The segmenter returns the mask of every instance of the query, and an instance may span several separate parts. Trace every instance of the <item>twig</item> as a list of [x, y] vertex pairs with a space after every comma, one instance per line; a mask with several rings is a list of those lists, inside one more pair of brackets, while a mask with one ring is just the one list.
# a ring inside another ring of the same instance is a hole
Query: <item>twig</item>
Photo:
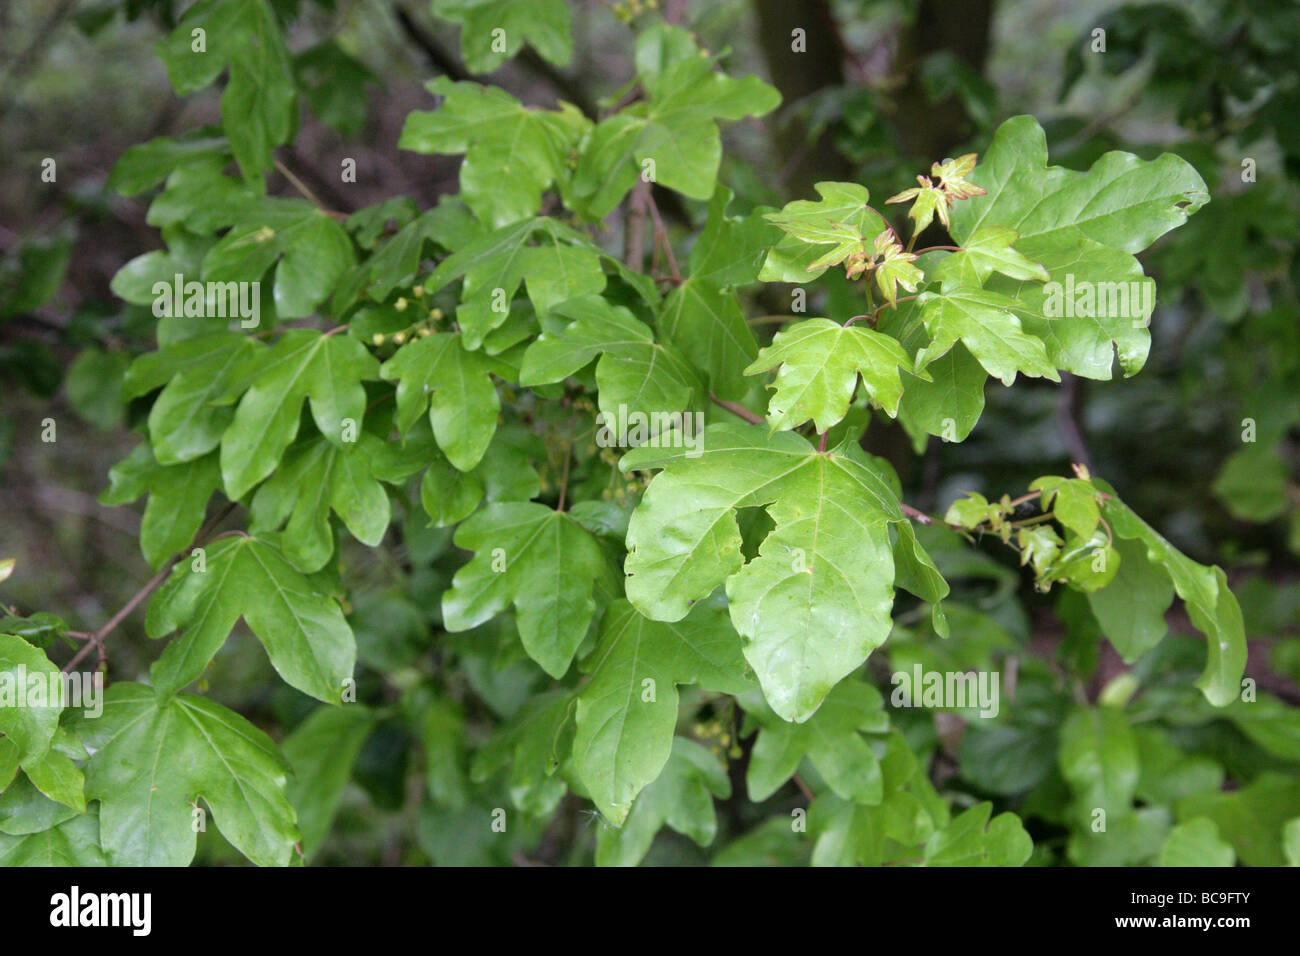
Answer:
[[908, 517], [924, 525], [931, 525], [935, 519], [928, 514], [906, 503], [900, 502], [900, 510]]
[[570, 467], [570, 463], [572, 458], [572, 441], [564, 443], [564, 464], [559, 493], [559, 498], [557, 507], [557, 511], [563, 512], [564, 511]]
[[792, 779], [799, 788], [808, 802], [810, 803], [815, 800], [815, 794], [800, 776], [798, 773], [792, 774]]
[[649, 192], [650, 184], [643, 179], [639, 179], [628, 199], [628, 211], [625, 223], [625, 264], [632, 270], [641, 272], [644, 257], [643, 242], [643, 227], [647, 209], [646, 198]]
[[1078, 380], [1072, 373], [1061, 371], [1060, 403], [1057, 412], [1058, 424], [1064, 444], [1073, 461], [1081, 463], [1092, 470], [1092, 461], [1077, 421], [1078, 408], [1080, 396]]
[[653, 197], [652, 189], [647, 189], [645, 193], [645, 200], [652, 217], [654, 226], [654, 234], [657, 248], [660, 242], [666, 254], [671, 272], [672, 279], [679, 283], [683, 281], [664, 225]]
[[294, 187], [301, 194], [323, 212], [335, 218], [348, 219], [348, 214], [329, 209], [304, 183], [276, 157], [274, 164], [277, 169]]
[[710, 398], [716, 404], [752, 424], [762, 424], [764, 421], [763, 417], [738, 403], [721, 399], [710, 391]]
[[236, 506], [236, 502], [230, 502], [215, 516], [200, 529], [190, 547], [173, 555], [158, 573], [153, 576], [105, 625], [95, 632], [62, 669], [62, 673], [68, 673], [94, 648], [98, 648], [101, 661], [105, 658], [102, 645], [105, 638], [146, 598], [166, 579], [177, 562], [210, 533]]

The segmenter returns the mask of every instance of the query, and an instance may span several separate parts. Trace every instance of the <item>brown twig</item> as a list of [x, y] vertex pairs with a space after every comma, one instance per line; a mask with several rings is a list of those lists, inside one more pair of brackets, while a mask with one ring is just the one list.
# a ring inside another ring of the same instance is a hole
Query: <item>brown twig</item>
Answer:
[[738, 403], [721, 399], [715, 394], [710, 391], [710, 398], [716, 404], [752, 424], [762, 424], [764, 421], [763, 417]]
[[671, 278], [678, 283], [683, 282], [668, 236], [667, 232], [654, 199], [652, 189], [647, 189], [645, 193], [646, 203], [653, 220], [656, 249], [661, 245], [666, 255], [671, 272]]
[[631, 269], [638, 272], [642, 270], [644, 255], [644, 243], [643, 228], [647, 210], [646, 198], [649, 194], [650, 184], [643, 179], [639, 179], [628, 199], [628, 209], [625, 225], [625, 264]]
[[190, 547], [177, 553], [170, 558], [159, 572], [131, 597], [125, 605], [102, 627], [94, 632], [68, 663], [61, 669], [63, 673], [68, 673], [95, 647], [98, 651], [102, 663], [104, 659], [103, 641], [122, 621], [164, 581], [171, 572], [176, 563], [209, 534], [236, 506], [236, 502], [230, 502], [215, 516], [200, 529]]
[[274, 164], [276, 168], [294, 187], [301, 195], [326, 214], [339, 219], [348, 219], [348, 214], [329, 209], [310, 189], [305, 183], [276, 157]]

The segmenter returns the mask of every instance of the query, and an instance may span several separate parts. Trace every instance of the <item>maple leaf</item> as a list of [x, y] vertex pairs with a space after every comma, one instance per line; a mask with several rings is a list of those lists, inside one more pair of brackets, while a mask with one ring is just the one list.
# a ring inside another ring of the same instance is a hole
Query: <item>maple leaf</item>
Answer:
[[[909, 292], [915, 293], [917, 288], [916, 284], [925, 277], [921, 269], [911, 264], [918, 256], [905, 250], [891, 228], [874, 238], [874, 254], [869, 265], [875, 268], [875, 278], [880, 289], [891, 305], [896, 305], [897, 295], [896, 285], [901, 285]], [[879, 257], [880, 263], [874, 262]]]
[[945, 227], [949, 226], [948, 208], [951, 203], [951, 198], [928, 178], [917, 175], [917, 180], [920, 185], [903, 191], [886, 200], [887, 204], [915, 200], [908, 214], [915, 224], [915, 234], [918, 234], [930, 225], [936, 213]]
[[940, 188], [951, 205], [952, 201], [983, 195], [987, 192], [984, 188], [969, 182], [965, 178], [975, 169], [977, 157], [976, 153], [967, 153], [955, 160], [949, 158], [940, 163], [932, 164], [931, 174], [940, 181]]

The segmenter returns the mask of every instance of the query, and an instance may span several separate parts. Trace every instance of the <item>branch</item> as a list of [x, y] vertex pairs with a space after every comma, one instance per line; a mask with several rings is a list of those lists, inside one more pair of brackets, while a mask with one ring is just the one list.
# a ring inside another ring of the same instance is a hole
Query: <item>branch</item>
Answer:
[[746, 421], [752, 424], [762, 424], [764, 421], [763, 417], [738, 403], [721, 399], [710, 391], [710, 397], [713, 402], [719, 406], [731, 412]]
[[900, 501], [900, 508], [905, 515], [923, 525], [929, 525], [933, 523], [935, 519], [928, 514], [914, 507]]
[[642, 271], [644, 255], [643, 228], [647, 210], [646, 198], [649, 194], [650, 184], [643, 179], [639, 179], [628, 199], [628, 211], [625, 221], [625, 264], [631, 269], [637, 272]]
[[452, 79], [458, 81], [472, 80], [471, 75], [460, 65], [452, 54], [446, 50], [415, 21], [405, 7], [399, 5], [395, 8], [398, 23], [409, 40], [417, 46], [427, 57], [435, 68]]
[[127, 602], [105, 625], [95, 632], [60, 671], [68, 674], [93, 648], [98, 648], [103, 659], [102, 644], [105, 638], [168, 577], [176, 563], [202, 541], [236, 506], [236, 502], [229, 502], [223, 509], [200, 529], [190, 547], [173, 555], [159, 571], [138, 591]]
[[1080, 395], [1078, 379], [1072, 373], [1061, 371], [1060, 403], [1057, 414], [1059, 427], [1064, 444], [1073, 462], [1081, 463], [1092, 470], [1092, 460], [1077, 421]]

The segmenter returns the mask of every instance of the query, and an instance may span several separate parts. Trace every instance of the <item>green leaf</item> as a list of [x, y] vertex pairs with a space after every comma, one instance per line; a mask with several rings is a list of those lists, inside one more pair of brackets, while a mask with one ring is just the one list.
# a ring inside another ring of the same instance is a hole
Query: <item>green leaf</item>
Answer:
[[158, 569], [173, 555], [188, 548], [202, 525], [211, 495], [222, 485], [218, 457], [215, 453], [172, 466], [159, 465], [153, 458], [150, 447], [147, 443], [136, 447], [130, 456], [110, 470], [110, 488], [99, 496], [102, 503], [120, 506], [134, 500], [147, 489], [149, 496], [141, 526], [140, 543], [142, 552], [152, 568]]
[[757, 341], [734, 294], [707, 280], [691, 277], [673, 290], [665, 301], [657, 321], [658, 327], [666, 338], [708, 375], [712, 391], [724, 399], [737, 400], [745, 395], [750, 387], [744, 376], [744, 368], [754, 360], [758, 352]]
[[635, 866], [643, 859], [659, 830], [665, 825], [688, 837], [700, 846], [706, 846], [715, 838], [717, 826], [713, 798], [728, 798], [731, 788], [726, 773], [716, 759], [702, 746], [686, 738], [678, 737], [673, 740], [672, 752], [662, 772], [655, 781], [642, 790], [621, 828], [605, 827], [597, 832], [596, 860], [597, 866]]
[[766, 214], [765, 218], [779, 227], [787, 236], [769, 251], [758, 278], [768, 282], [807, 282], [821, 274], [825, 269], [854, 257], [864, 259], [870, 255], [875, 237], [888, 230], [890, 225], [869, 205], [869, 192], [865, 187], [851, 183], [821, 182], [814, 186], [821, 199], [817, 201], [800, 200], [789, 203], [779, 212]]
[[1165, 616], [1173, 600], [1173, 590], [1169, 576], [1157, 565], [1147, 560], [1145, 546], [1137, 540], [1118, 540], [1115, 546], [1121, 558], [1119, 570], [1112, 582], [1100, 590], [1088, 593], [1088, 602], [1104, 633], [1126, 663], [1133, 663], [1162, 639], [1167, 632]]
[[1059, 376], [1050, 361], [1042, 341], [1022, 331], [1021, 322], [1008, 310], [1015, 307], [1014, 301], [997, 294], [967, 289], [940, 294], [923, 292], [917, 301], [922, 308], [922, 319], [932, 341], [917, 354], [916, 367], [923, 370], [934, 358], [946, 354], [959, 339], [987, 372], [1009, 386], [1014, 382], [1017, 373], [1059, 381]]
[[114, 165], [105, 184], [106, 188], [128, 197], [137, 195], [158, 185], [178, 169], [195, 162], [213, 159], [228, 162], [230, 154], [228, 142], [222, 137], [207, 135], [206, 129], [176, 138], [158, 137], [126, 149]]
[[38, 760], [47, 751], [57, 729], [64, 702], [60, 671], [43, 652], [20, 638], [10, 634], [0, 634], [0, 733], [17, 748], [17, 762], [25, 766], [30, 761]]
[[1186, 821], [1172, 828], [1160, 852], [1159, 865], [1163, 867], [1231, 867], [1235, 865], [1236, 855], [1231, 845], [1220, 838], [1217, 827], [1211, 819], [1200, 817]]
[[[602, 218], [614, 209], [653, 160], [654, 182], [695, 199], [708, 200], [714, 192], [721, 155], [721, 142], [717, 121], [767, 114], [781, 102], [777, 90], [753, 76], [736, 79], [714, 70], [712, 57], [692, 56], [677, 59], [653, 77], [641, 77], [650, 96], [597, 123], [580, 151], [572, 185], [573, 197], [591, 218]], [[636, 60], [641, 67], [652, 60], [649, 47], [661, 48], [662, 39], [656, 30], [647, 30], [638, 37]]]
[[534, 695], [527, 699], [512, 718], [500, 727], [476, 755], [471, 767], [471, 779], [481, 783], [503, 768], [508, 768], [507, 777], [511, 798], [517, 807], [527, 814], [542, 815], [552, 812], [565, 792], [565, 781], [554, 775], [559, 766], [560, 743], [568, 729], [574, 701], [568, 692], [552, 691]]
[[27, 775], [23, 774], [17, 777], [0, 796], [0, 833], [22, 836], [41, 832], [75, 817], [78, 811], [45, 795]]
[[461, 53], [468, 69], [474, 73], [493, 73], [505, 60], [517, 55], [526, 41], [542, 58], [557, 66], [566, 66], [573, 55], [569, 5], [562, 0], [531, 0], [526, 4], [513, 0], [434, 0], [432, 7], [434, 16], [461, 24]]
[[[516, 222], [470, 240], [441, 262], [424, 286], [431, 295], [458, 278], [464, 278], [457, 318], [467, 349], [479, 349], [488, 333], [505, 323], [509, 315], [509, 304], [521, 284], [526, 282], [528, 294], [539, 317], [561, 302], [581, 295], [600, 293], [607, 282], [601, 266], [601, 251], [582, 235], [550, 219], [544, 217]], [[526, 244], [539, 231], [552, 240], [536, 246]]]
[[1138, 781], [1139, 763], [1136, 740], [1123, 712], [1115, 707], [1077, 707], [1061, 729], [1059, 763], [1062, 774], [1075, 795], [1075, 812], [1082, 827], [1091, 825], [1093, 812], [1099, 809], [1105, 811], [1108, 822], [1121, 817], [1131, 809]]
[[597, 646], [582, 667], [592, 675], [577, 697], [574, 767], [600, 811], [616, 826], [622, 826], [638, 793], [657, 778], [669, 758], [678, 717], [677, 684], [698, 684], [704, 691], [737, 694], [753, 686], [746, 678], [739, 638], [721, 606], [700, 603], [681, 623], [656, 622], [644, 617], [623, 599], [612, 604], [604, 614]]
[[329, 518], [331, 510], [336, 513], [356, 539], [373, 548], [380, 544], [392, 518], [388, 494], [371, 472], [371, 464], [384, 444], [371, 434], [361, 434], [359, 441], [340, 449], [316, 435], [298, 443], [287, 452], [280, 468], [255, 492], [250, 507], [253, 520], [250, 529], [255, 535], [271, 531], [288, 522], [279, 544], [282, 553], [298, 570], [309, 573], [322, 569], [334, 553], [334, 540]]
[[287, 865], [298, 835], [293, 808], [285, 792], [288, 767], [269, 737], [240, 716], [210, 700], [190, 695], [159, 697], [148, 687], [123, 681], [109, 687], [102, 717], [79, 724], [83, 739], [94, 752], [87, 767], [86, 797], [100, 800], [100, 842], [110, 866], [185, 866], [196, 851], [195, 804], [200, 797], [210, 809], [219, 831], [242, 853], [257, 865]]
[[1290, 480], [1289, 469], [1275, 449], [1260, 445], [1247, 445], [1228, 456], [1214, 482], [1213, 491], [1233, 516], [1242, 520], [1260, 523], [1271, 521], [1285, 514], [1289, 507], [1288, 489]]
[[1033, 851], [1032, 840], [1015, 814], [1007, 812], [990, 819], [992, 802], [983, 802], [972, 807], [955, 818], [942, 830], [932, 836], [924, 847], [924, 858], [926, 866], [1021, 866], [1028, 860]]
[[16, 836], [0, 833], [0, 866], [11, 867], [100, 867], [106, 865], [103, 853], [100, 848], [100, 831], [97, 812], [91, 812], [74, 817], [48, 829], [28, 835]]
[[122, 388], [124, 398], [135, 398], [162, 387], [149, 412], [149, 435], [154, 457], [162, 465], [173, 465], [199, 458], [218, 446], [235, 413], [232, 407], [264, 359], [267, 349], [261, 342], [237, 332], [227, 331], [181, 340], [138, 358], [128, 368]]
[[1055, 519], [1063, 526], [1081, 537], [1089, 537], [1095, 532], [1100, 520], [1099, 500], [1096, 490], [1088, 480], [1078, 478], [1068, 479], [1055, 476], [1045, 476], [1032, 481], [1028, 490], [1041, 492], [1040, 498], [1042, 510], [1046, 512], [1050, 509]]
[[305, 200], [270, 198], [262, 200], [243, 212], [238, 222], [202, 259], [202, 276], [206, 282], [227, 283], [234, 281], [257, 282], [278, 259], [273, 289], [276, 312], [282, 318], [308, 317], [328, 298], [356, 262], [352, 242], [344, 226], [326, 213]]
[[1283, 829], [1283, 840], [1285, 856], [1287, 865], [1293, 867], [1300, 867], [1300, 816], [1286, 823]]
[[68, 368], [64, 381], [65, 391], [69, 402], [78, 414], [97, 428], [106, 430], [120, 427], [123, 419], [124, 407], [120, 392], [123, 378], [128, 362], [127, 358], [119, 352], [108, 352], [92, 347], [81, 351]]
[[1224, 706], [1239, 696], [1241, 678], [1244, 671], [1247, 649], [1241, 610], [1227, 583], [1225, 572], [1217, 566], [1208, 567], [1192, 561], [1180, 552], [1119, 500], [1111, 486], [1098, 479], [1093, 479], [1094, 485], [1112, 497], [1104, 502], [1103, 515], [1117, 538], [1136, 540], [1146, 546], [1146, 560], [1163, 569], [1179, 597], [1183, 599], [1192, 623], [1207, 636], [1207, 658], [1205, 668], [1196, 685], [1214, 706]]
[[[274, 13], [268, 0], [203, 0], [189, 8], [170, 36], [156, 47], [175, 89], [183, 96], [210, 85], [227, 65], [231, 73], [221, 101], [223, 123], [230, 147], [246, 177], [251, 179], [273, 166], [272, 149], [288, 141], [297, 123], [296, 92], [291, 60]], [[205, 49], [195, 51], [194, 30], [203, 30]]]
[[944, 259], [935, 271], [935, 277], [941, 279], [946, 290], [950, 283], [955, 288], [982, 286], [995, 271], [1013, 279], [1047, 281], [1050, 275], [1043, 266], [1030, 260], [1011, 246], [1019, 237], [1015, 230], [1005, 226], [983, 226], [970, 236], [958, 252]]
[[455, 467], [468, 472], [482, 459], [495, 431], [500, 402], [490, 374], [500, 368], [485, 353], [467, 351], [460, 333], [437, 333], [406, 344], [381, 367], [380, 377], [396, 381], [397, 428], [406, 434], [428, 407], [432, 428], [440, 448]]
[[582, 296], [554, 308], [553, 315], [574, 320], [560, 332], [545, 332], [526, 349], [519, 384], [530, 387], [564, 380], [600, 356], [596, 368], [599, 407], [608, 420], [624, 421], [630, 413], [647, 416], [671, 414], [704, 407], [703, 385], [691, 364], [676, 349], [655, 342], [650, 328], [637, 320], [627, 308], [612, 305], [600, 296]]
[[38, 759], [29, 761], [23, 765], [23, 769], [31, 783], [50, 799], [70, 807], [79, 813], [85, 813], [84, 778], [82, 772], [70, 758], [64, 754], [51, 749]]
[[439, 77], [426, 85], [432, 93], [443, 98], [436, 112], [414, 111], [407, 118], [398, 146], [421, 153], [466, 154], [460, 171], [461, 197], [485, 225], [495, 228], [538, 214], [544, 190], [568, 178], [568, 161], [590, 124], [573, 106], [564, 103], [558, 112], [525, 108], [516, 99], [500, 89]]
[[254, 381], [240, 401], [233, 420], [222, 439], [220, 459], [226, 494], [236, 501], [274, 470], [297, 433], [303, 399], [308, 398], [313, 418], [321, 434], [336, 446], [344, 446], [343, 432], [349, 420], [358, 433], [364, 418], [366, 399], [361, 381], [378, 378], [379, 364], [359, 342], [344, 335], [325, 335], [313, 330], [293, 330], [285, 333], [267, 354]]
[[457, 547], [477, 552], [473, 560], [457, 572], [442, 601], [444, 625], [451, 632], [464, 631], [486, 622], [512, 603], [516, 608], [519, 633], [526, 651], [551, 677], [563, 676], [597, 613], [597, 595], [616, 593], [618, 583], [597, 539], [569, 516], [537, 503], [498, 503], [487, 506], [459, 526], [454, 539]]
[[241, 616], [264, 645], [274, 668], [288, 684], [326, 703], [338, 703], [355, 667], [355, 639], [334, 598], [322, 592], [324, 588], [292, 566], [274, 544], [258, 537], [238, 536], [219, 540], [206, 549], [201, 566], [198, 559], [180, 562], [151, 604], [146, 626], [151, 636], [160, 637], [178, 628], [182, 630], [151, 669], [152, 682], [160, 695], [169, 696], [199, 677]]
[[810, 318], [784, 328], [745, 371], [747, 375], [757, 374], [780, 366], [766, 418], [773, 429], [794, 428], [811, 419], [819, 433], [823, 433], [845, 417], [856, 390], [859, 374], [869, 399], [894, 417], [903, 391], [898, 368], [911, 366], [910, 358], [894, 338], [857, 325], [845, 327], [826, 318]]
[[935, 435], [946, 441], [957, 442], [964, 441], [980, 418], [985, 404], [984, 389], [988, 376], [986, 370], [960, 342], [943, 355], [928, 361], [925, 368], [929, 381], [917, 377], [905, 370], [903, 374], [903, 395], [899, 411], [899, 420], [914, 434], [920, 433], [924, 447], [924, 434]]
[[289, 799], [296, 811], [303, 855], [309, 860], [321, 846], [328, 834], [342, 795], [362, 746], [375, 725], [375, 717], [369, 709], [355, 704], [339, 707], [321, 707], [315, 710], [286, 737], [282, 746], [283, 755], [293, 773], [287, 788]]
[[1262, 694], [1254, 701], [1236, 700], [1226, 709], [1226, 716], [1244, 733], [1267, 751], [1289, 761], [1300, 761], [1300, 709], [1286, 704], [1278, 698], [1268, 694]]
[[884, 794], [880, 762], [868, 743], [858, 732], [880, 733], [888, 729], [888, 717], [883, 708], [883, 698], [877, 689], [864, 681], [849, 679], [836, 684], [811, 719], [798, 725], [759, 711], [755, 715], [762, 727], [752, 752], [746, 778], [750, 800], [757, 803], [768, 799], [796, 773], [803, 759], [807, 758], [834, 793], [842, 799], [858, 803], [879, 804]]
[[[633, 515], [629, 528], [626, 591], [633, 605], [652, 619], [672, 621], [685, 617], [691, 605], [725, 582], [734, 626], [747, 640], [745, 654], [774, 710], [786, 720], [807, 721], [834, 684], [859, 666], [889, 634], [894, 571], [888, 522], [904, 520], [895, 493], [873, 462], [851, 444], [821, 455], [797, 434], [730, 424], [711, 425], [693, 456], [642, 446], [621, 457], [623, 471], [661, 467]], [[776, 524], [754, 560], [744, 564], [736, 509], [764, 506]]]
[[1178, 802], [1177, 811], [1179, 820], [1184, 821], [1204, 817], [1214, 822], [1222, 839], [1231, 844], [1241, 862], [1248, 866], [1283, 866], [1286, 862], [1283, 845], [1284, 828], [1290, 826], [1290, 821], [1300, 814], [1300, 781], [1272, 771], [1262, 773], [1245, 786], [1230, 792], [1216, 791], [1193, 794]]
[[[988, 291], [1011, 297], [1025, 333], [1042, 339], [1052, 364], [1082, 376], [1109, 380], [1116, 350], [1124, 372], [1131, 376], [1143, 367], [1150, 345], [1148, 322], [1154, 293], [1134, 255], [1183, 222], [1209, 199], [1205, 184], [1190, 164], [1168, 153], [1151, 162], [1123, 152], [1107, 152], [1085, 173], [1047, 166], [1046, 136], [1032, 116], [1017, 116], [1003, 123], [970, 181], [986, 189], [988, 194], [956, 203], [951, 214], [951, 234], [963, 247], [985, 226], [1007, 227], [1017, 232], [1016, 248], [1023, 256], [1047, 269], [1050, 281], [1044, 285], [1041, 275], [1026, 280], [994, 275], [987, 284]], [[1074, 295], [1075, 290], [1092, 297], [1091, 303]]]

